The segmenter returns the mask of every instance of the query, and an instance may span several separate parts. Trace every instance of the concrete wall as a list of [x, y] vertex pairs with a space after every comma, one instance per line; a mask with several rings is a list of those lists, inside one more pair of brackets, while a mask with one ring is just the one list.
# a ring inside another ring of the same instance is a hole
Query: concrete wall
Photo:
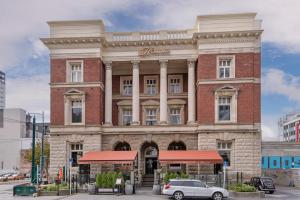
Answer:
[[0, 170], [10, 170], [18, 168], [19, 170], [20, 166], [20, 154], [23, 144], [23, 142], [21, 138], [21, 135], [25, 135], [26, 129], [26, 114], [25, 110], [21, 109], [4, 109], [4, 121], [3, 128], [0, 128], [0, 153], [1, 151], [0, 158]]

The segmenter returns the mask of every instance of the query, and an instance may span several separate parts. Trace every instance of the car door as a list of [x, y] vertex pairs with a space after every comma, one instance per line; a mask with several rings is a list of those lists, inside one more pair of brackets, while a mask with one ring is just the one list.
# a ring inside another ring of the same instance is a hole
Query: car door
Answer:
[[184, 196], [189, 197], [190, 197], [194, 196], [194, 192], [193, 181], [182, 181], [182, 188], [184, 195]]
[[193, 190], [194, 192], [194, 196], [201, 197], [209, 197], [211, 196], [209, 188], [206, 187], [206, 184], [205, 184], [200, 181], [193, 181], [193, 186], [194, 186]]

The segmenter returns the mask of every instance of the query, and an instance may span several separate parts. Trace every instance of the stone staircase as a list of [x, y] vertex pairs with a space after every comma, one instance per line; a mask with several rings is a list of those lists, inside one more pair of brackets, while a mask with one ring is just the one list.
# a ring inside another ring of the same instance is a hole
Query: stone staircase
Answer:
[[146, 174], [143, 176], [142, 183], [142, 187], [153, 187], [154, 179], [154, 175], [152, 174]]

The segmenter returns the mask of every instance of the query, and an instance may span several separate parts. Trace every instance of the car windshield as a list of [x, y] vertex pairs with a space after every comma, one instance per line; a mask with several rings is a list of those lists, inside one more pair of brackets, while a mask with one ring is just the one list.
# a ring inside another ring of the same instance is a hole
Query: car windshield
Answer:
[[272, 179], [268, 178], [261, 178], [261, 181], [267, 183], [273, 182], [272, 181]]

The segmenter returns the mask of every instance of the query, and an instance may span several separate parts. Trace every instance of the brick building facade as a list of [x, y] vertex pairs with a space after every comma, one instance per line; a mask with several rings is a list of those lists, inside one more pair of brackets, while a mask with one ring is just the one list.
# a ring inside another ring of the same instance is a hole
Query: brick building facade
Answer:
[[[147, 163], [157, 161], [157, 153], [161, 150], [218, 150], [223, 159], [229, 163], [228, 171], [241, 171], [248, 177], [260, 174], [261, 142], [261, 111], [260, 107], [261, 89], [260, 79], [261, 75], [261, 21], [256, 19], [254, 13], [238, 14], [198, 16], [194, 28], [185, 30], [165, 30], [153, 32], [105, 32], [102, 20], [86, 21], [63, 21], [49, 22], [50, 30], [50, 37], [41, 39], [50, 50], [51, 84], [51, 142], [50, 174], [56, 174], [59, 166], [67, 165], [70, 157], [74, 160], [72, 170], [79, 170], [76, 161], [85, 152], [100, 150], [138, 150], [138, 172], [143, 175], [151, 172]], [[221, 165], [190, 165], [185, 166], [189, 173], [215, 173], [222, 169]], [[92, 174], [100, 170], [109, 170], [109, 166], [102, 166], [93, 163], [90, 168]]]

